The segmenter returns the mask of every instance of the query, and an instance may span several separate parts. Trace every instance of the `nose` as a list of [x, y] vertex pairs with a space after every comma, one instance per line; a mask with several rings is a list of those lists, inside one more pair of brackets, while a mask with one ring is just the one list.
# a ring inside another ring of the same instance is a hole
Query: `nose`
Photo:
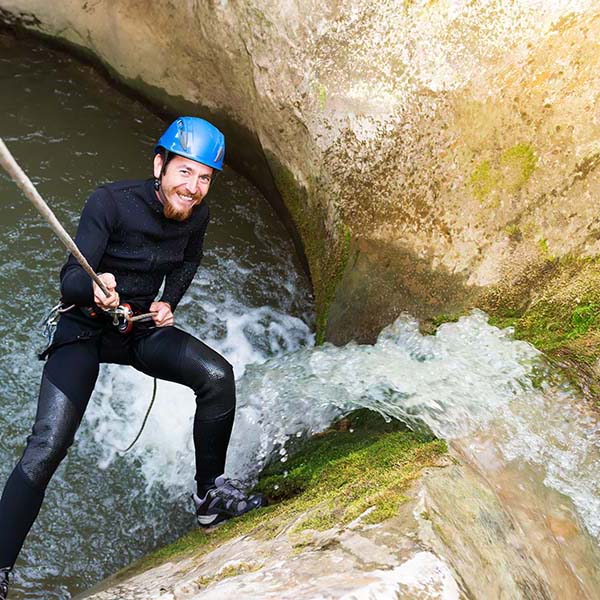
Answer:
[[199, 184], [199, 176], [192, 176], [192, 178], [186, 182], [186, 190], [191, 194], [196, 194], [198, 190]]

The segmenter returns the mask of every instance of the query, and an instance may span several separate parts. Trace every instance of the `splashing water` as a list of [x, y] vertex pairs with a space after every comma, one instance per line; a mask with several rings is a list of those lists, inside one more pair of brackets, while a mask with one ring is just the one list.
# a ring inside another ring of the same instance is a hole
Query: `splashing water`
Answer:
[[[492, 432], [504, 461], [528, 464], [542, 470], [544, 484], [570, 497], [592, 536], [600, 535], [600, 426], [596, 417], [586, 411], [584, 403], [569, 389], [560, 385], [534, 384], [539, 377], [551, 374], [541, 354], [529, 344], [512, 339], [511, 330], [501, 330], [488, 325], [486, 314], [476, 311], [456, 322], [442, 325], [434, 336], [420, 335], [416, 320], [404, 315], [383, 331], [374, 345], [349, 344], [343, 348], [328, 344], [315, 348], [303, 348], [258, 364], [248, 365], [238, 382], [239, 404], [227, 469], [238, 477], [252, 479], [269, 460], [287, 460], [286, 446], [291, 439], [325, 429], [335, 417], [357, 408], [368, 407], [388, 417], [396, 417], [416, 427], [427, 427], [440, 437], [460, 441], [466, 446], [484, 432]], [[192, 449], [178, 440], [191, 438], [173, 433], [191, 427], [191, 412], [184, 415], [164, 407], [170, 418], [161, 412], [133, 456], [142, 461], [148, 482], [160, 482], [173, 489], [172, 473], [183, 456], [191, 472]]]
[[485, 432], [492, 432], [505, 461], [524, 462], [542, 469], [544, 484], [570, 497], [591, 534], [597, 537], [600, 533], [600, 425], [597, 416], [565, 385], [535, 384], [540, 378], [548, 380], [551, 373], [540, 352], [528, 343], [514, 340], [510, 329], [503, 330], [490, 326], [484, 313], [475, 310], [471, 315], [441, 326], [434, 337], [419, 334], [417, 321], [405, 315], [383, 330], [374, 346], [351, 344], [341, 348], [330, 345], [302, 350], [249, 368], [240, 382], [241, 406], [233, 439], [239, 440], [230, 462], [232, 468], [241, 474], [256, 471], [278, 452], [285, 461], [285, 445], [292, 436], [324, 430], [335, 417], [354, 409], [365, 407], [404, 421], [414, 427], [427, 427], [439, 437], [468, 444], [468, 440]]

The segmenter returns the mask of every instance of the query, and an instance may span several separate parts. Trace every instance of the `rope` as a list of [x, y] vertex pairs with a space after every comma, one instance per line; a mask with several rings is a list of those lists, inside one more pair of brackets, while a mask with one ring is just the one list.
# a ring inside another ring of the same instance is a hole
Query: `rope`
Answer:
[[[45, 219], [61, 241], [77, 260], [85, 271], [100, 288], [107, 298], [110, 294], [104, 283], [97, 275], [81, 252], [37, 190], [29, 178], [20, 167], [0, 137], [0, 164], [25, 195], [32, 203]], [[155, 377], [152, 398], [141, 427], [136, 437], [126, 450], [119, 451], [124, 454], [132, 448], [142, 434], [144, 428], [155, 400], [157, 388], [157, 381]], [[142, 315], [133, 316], [129, 314], [121, 314], [126, 320], [132, 322], [145, 320], [151, 318], [154, 313], [147, 313]], [[52, 310], [58, 313], [67, 312], [71, 307], [62, 310], [57, 306]], [[113, 313], [113, 319], [120, 315], [117, 308]], [[50, 322], [49, 316], [46, 323]]]
[[93, 270], [86, 259], [37, 190], [29, 178], [16, 161], [0, 137], [0, 164], [10, 176], [16, 184], [44, 218], [61, 241], [77, 260], [85, 271], [100, 288], [107, 298], [110, 295], [104, 283]]
[[155, 401], [157, 390], [157, 380], [158, 379], [154, 378], [153, 388], [153, 392], [151, 400], [148, 408], [139, 431], [135, 438], [127, 448], [123, 450], [119, 449], [118, 450], [119, 453], [124, 454], [128, 452], [136, 443], [140, 437], [144, 429], [152, 408]]

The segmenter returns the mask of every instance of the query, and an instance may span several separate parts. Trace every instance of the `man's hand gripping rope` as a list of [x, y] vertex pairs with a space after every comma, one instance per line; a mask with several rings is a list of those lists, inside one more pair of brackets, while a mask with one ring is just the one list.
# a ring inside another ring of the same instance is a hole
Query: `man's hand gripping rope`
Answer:
[[128, 304], [120, 304], [120, 298], [116, 288], [117, 284], [114, 275], [110, 273], [102, 273], [97, 276], [104, 285], [108, 294], [107, 296], [95, 281], [93, 283], [94, 301], [97, 306], [113, 316], [113, 324], [122, 332], [126, 333], [130, 331], [132, 323], [138, 321], [144, 321], [152, 319], [157, 327], [172, 326], [174, 323], [174, 318], [171, 306], [168, 302], [153, 302], [150, 307], [150, 312], [134, 316], [132, 311]]
[[[123, 321], [130, 330], [132, 322], [153, 318], [158, 326], [172, 324], [172, 311], [170, 324], [163, 310], [159, 323], [155, 317], [160, 311], [151, 308], [151, 312], [146, 314], [133, 316], [131, 309], [126, 305], [121, 306], [119, 296], [116, 290], [116, 282], [114, 276], [109, 273], [98, 275], [93, 270], [72, 239], [43, 199], [28, 177], [17, 163], [0, 137], [0, 164], [41, 214], [65, 246], [73, 255], [93, 281], [94, 301], [102, 309], [113, 313], [113, 322], [120, 330], [124, 332]], [[158, 304], [165, 304], [170, 307], [167, 303], [154, 303]]]

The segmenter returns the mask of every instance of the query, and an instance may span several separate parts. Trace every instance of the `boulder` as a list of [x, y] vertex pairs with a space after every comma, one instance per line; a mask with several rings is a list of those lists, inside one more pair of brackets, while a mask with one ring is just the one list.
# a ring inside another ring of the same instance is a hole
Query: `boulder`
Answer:
[[294, 526], [312, 518], [314, 510], [301, 514], [275, 537], [265, 538], [257, 527], [255, 532], [228, 540], [214, 550], [203, 553], [201, 548], [185, 552], [150, 568], [134, 568], [135, 574], [117, 575], [76, 599], [81, 600], [208, 600], [233, 597], [255, 600], [351, 599], [416, 598], [424, 600], [559, 598], [577, 600], [594, 598], [600, 581], [598, 572], [594, 565], [598, 557], [593, 551], [587, 555], [587, 562], [575, 566], [567, 561], [573, 546], [585, 539], [574, 522], [569, 521], [569, 533], [558, 543], [538, 526], [536, 532], [526, 531], [502, 504], [483, 479], [467, 466], [441, 465], [425, 471], [395, 516], [375, 525], [365, 523], [369, 510], [348, 525], [324, 530], [303, 529]]
[[600, 223], [594, 200], [598, 192], [600, 86], [595, 75], [600, 57], [594, 44], [600, 33], [600, 9], [591, 1], [550, 2], [542, 11], [529, 1], [488, 0], [484, 2], [369, 0], [269, 0], [147, 3], [140, 0], [66, 0], [57, 4], [35, 0], [0, 0], [0, 18], [74, 47], [104, 66], [111, 75], [168, 113], [190, 113], [211, 119], [227, 133], [229, 161], [258, 184], [287, 220], [304, 252], [315, 289], [319, 335], [340, 343], [352, 338], [369, 340], [403, 310], [424, 318], [484, 304], [490, 289], [534, 271], [522, 292], [526, 298], [546, 257], [595, 256], [600, 248]]

